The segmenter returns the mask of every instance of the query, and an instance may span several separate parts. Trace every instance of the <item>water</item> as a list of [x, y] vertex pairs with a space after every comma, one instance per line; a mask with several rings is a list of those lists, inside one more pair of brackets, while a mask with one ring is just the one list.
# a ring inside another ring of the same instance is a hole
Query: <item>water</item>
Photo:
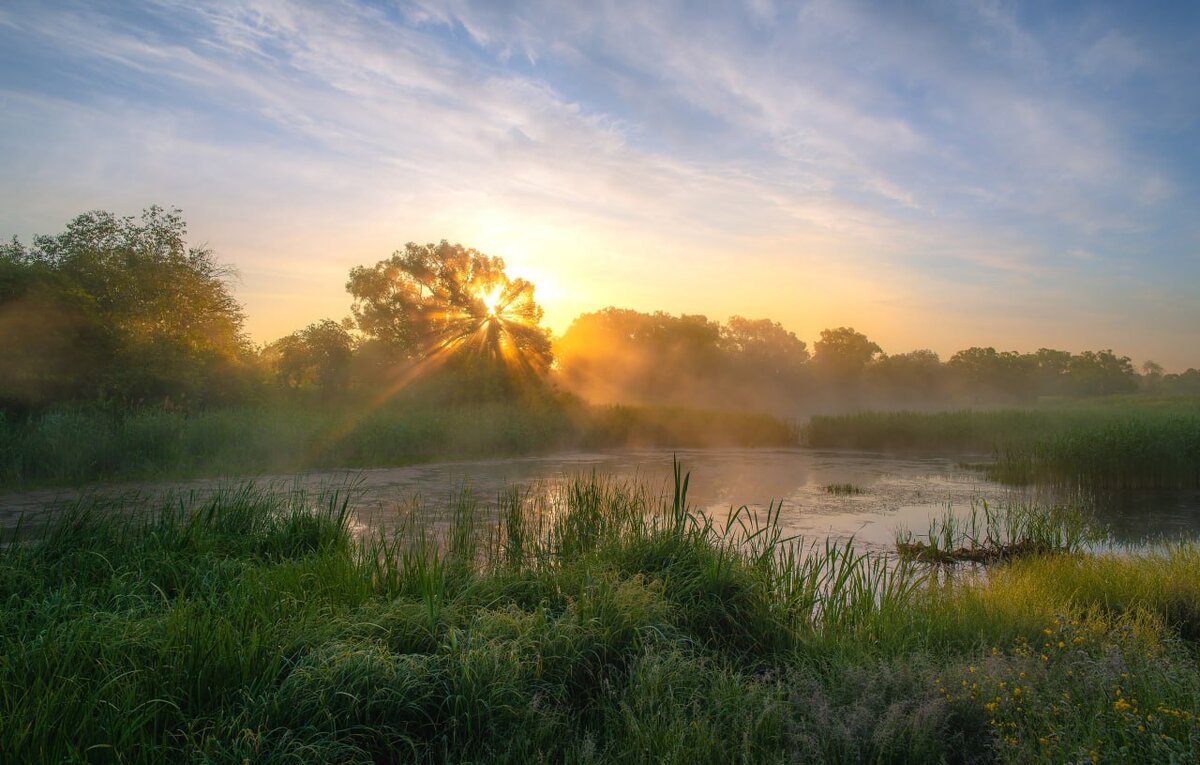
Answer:
[[[443, 463], [393, 468], [256, 477], [254, 482], [284, 490], [355, 484], [353, 510], [363, 527], [388, 527], [415, 498], [431, 517], [437, 517], [455, 493], [467, 488], [486, 503], [513, 486], [552, 492], [555, 485], [577, 476], [595, 473], [611, 478], [644, 483], [671, 499], [673, 457], [692, 473], [689, 504], [719, 517], [741, 504], [760, 511], [773, 502], [781, 504], [780, 519], [786, 533], [800, 535], [812, 541], [854, 539], [860, 549], [891, 550], [897, 528], [904, 526], [919, 534], [950, 505], [958, 513], [969, 513], [972, 502], [1002, 503], [1031, 497], [1029, 492], [988, 481], [979, 472], [960, 468], [957, 463], [979, 457], [905, 457], [851, 451], [714, 449], [708, 450], [629, 450], [567, 453], [527, 458]], [[1104, 498], [1097, 506], [1097, 516], [1119, 542], [1138, 543], [1148, 539], [1200, 534], [1200, 491], [1135, 493]], [[159, 494], [174, 491], [208, 492], [231, 481], [206, 479], [166, 483], [117, 484], [82, 490], [53, 490], [0, 494], [0, 526], [12, 527], [20, 516], [35, 520], [53, 511], [54, 504], [89, 493], [111, 496]], [[829, 494], [826, 485], [847, 483], [862, 489], [861, 495]]]

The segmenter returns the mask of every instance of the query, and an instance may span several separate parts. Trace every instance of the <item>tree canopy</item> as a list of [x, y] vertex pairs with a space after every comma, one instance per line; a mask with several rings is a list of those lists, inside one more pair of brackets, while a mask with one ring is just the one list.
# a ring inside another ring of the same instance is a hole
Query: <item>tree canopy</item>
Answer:
[[458, 372], [513, 382], [542, 379], [553, 361], [549, 332], [541, 326], [543, 311], [534, 299], [534, 285], [524, 279], [508, 277], [503, 259], [443, 241], [438, 244], [410, 244], [371, 267], [360, 266], [351, 270], [346, 290], [354, 297], [351, 309], [358, 329], [366, 339], [382, 343], [397, 359], [429, 369], [448, 367]]
[[30, 248], [15, 239], [0, 249], [0, 355], [21, 361], [0, 373], [0, 396], [13, 403], [36, 404], [60, 397], [112, 399], [130, 402], [172, 401], [178, 403], [224, 400], [235, 397], [246, 381], [251, 350], [243, 331], [243, 313], [228, 286], [229, 271], [217, 262], [209, 248], [187, 246], [186, 226], [179, 211], [150, 206], [138, 219], [95, 210], [71, 220], [63, 234], [36, 236]]

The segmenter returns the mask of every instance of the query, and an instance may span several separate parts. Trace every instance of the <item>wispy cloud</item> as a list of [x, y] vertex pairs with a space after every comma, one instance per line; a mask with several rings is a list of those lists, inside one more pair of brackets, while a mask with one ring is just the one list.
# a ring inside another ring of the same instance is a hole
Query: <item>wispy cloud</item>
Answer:
[[[1144, 259], [1157, 247], [1190, 248], [1197, 230], [1182, 212], [1195, 202], [1196, 112], [1168, 99], [1171, 83], [1199, 73], [1172, 32], [1105, 5], [1078, 17], [989, 2], [895, 6], [839, 2], [718, 4], [701, 14], [685, 3], [421, 2], [390, 5], [247, 0], [202, 4], [157, 0], [114, 12], [88, 4], [17, 3], [1, 11], [0, 149], [10, 180], [0, 190], [0, 227], [18, 234], [59, 225], [78, 205], [120, 207], [154, 201], [184, 204], [196, 229], [241, 265], [254, 329], [267, 337], [307, 320], [277, 287], [282, 273], [323, 312], [345, 311], [339, 283], [349, 265], [381, 257], [404, 240], [450, 236], [495, 251], [561, 285], [550, 315], [560, 324], [582, 309], [625, 301], [646, 308], [773, 313], [809, 335], [864, 296], [907, 305], [912, 327], [942, 311], [961, 311], [958, 295], [1010, 294], [1012, 304], [1063, 297], [1052, 281]], [[974, 320], [943, 323], [910, 343], [959, 342]], [[1168, 118], [1162, 125], [1146, 118], [1160, 101]], [[688, 284], [687, 294], [662, 293], [671, 280]], [[729, 267], [752, 288], [729, 289]], [[758, 305], [734, 305], [732, 295], [754, 294]], [[806, 285], [786, 285], [778, 273], [800, 275]], [[868, 300], [860, 304], [861, 324], [874, 320]], [[1116, 267], [1105, 286], [1129, 278]]]

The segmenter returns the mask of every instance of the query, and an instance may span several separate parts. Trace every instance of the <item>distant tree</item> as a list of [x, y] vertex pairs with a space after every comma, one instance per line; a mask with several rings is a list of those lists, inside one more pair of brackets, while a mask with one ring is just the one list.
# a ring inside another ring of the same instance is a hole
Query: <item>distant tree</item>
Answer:
[[1007, 398], [1026, 399], [1034, 394], [1033, 374], [1037, 367], [1037, 359], [1032, 355], [1023, 355], [1014, 351], [997, 352], [993, 347], [973, 347], [955, 353], [947, 363], [950, 368], [955, 371], [966, 390], [976, 399], [993, 397], [997, 395]]
[[595, 402], [617, 402], [714, 404], [716, 384], [724, 369], [721, 345], [721, 326], [701, 315], [674, 316], [660, 311], [652, 314], [611, 307], [579, 316], [555, 342], [558, 378], [565, 387]]
[[507, 277], [504, 260], [444, 241], [438, 244], [410, 244], [372, 267], [362, 266], [351, 269], [347, 289], [353, 297], [352, 311], [358, 328], [368, 340], [374, 340], [398, 359], [429, 369], [449, 367], [466, 374], [481, 375], [490, 379], [542, 379], [553, 360], [548, 331], [541, 326], [543, 311], [534, 299], [534, 285], [524, 279]]
[[1200, 396], [1200, 370], [1190, 368], [1182, 373], [1173, 373], [1164, 375], [1161, 388], [1162, 392], [1172, 395], [1179, 395]]
[[945, 371], [937, 353], [927, 348], [899, 354], [881, 356], [866, 369], [876, 392], [884, 396], [910, 400], [932, 400], [943, 394]]
[[1141, 371], [1144, 376], [1149, 377], [1156, 377], [1160, 378], [1164, 375], [1164, 370], [1162, 366], [1156, 362], [1151, 360], [1145, 360], [1141, 366]]
[[1033, 388], [1038, 394], [1047, 395], [1061, 395], [1067, 392], [1068, 375], [1071, 358], [1070, 352], [1045, 348], [1041, 348], [1036, 352], [1027, 356], [1028, 364], [1032, 370], [1033, 380]]
[[347, 386], [353, 351], [353, 340], [348, 331], [334, 320], [326, 319], [309, 325], [268, 345], [263, 352], [281, 385], [288, 388], [312, 387], [327, 392], [342, 391]]
[[846, 381], [859, 378], [868, 364], [882, 352], [881, 348], [865, 335], [849, 327], [841, 327], [834, 329], [825, 329], [820, 334], [820, 338], [814, 345], [815, 354], [814, 361], [826, 374], [839, 381]]
[[1163, 385], [1164, 375], [1164, 368], [1159, 364], [1151, 360], [1145, 360], [1141, 366], [1141, 374], [1139, 380], [1140, 387], [1147, 392], [1152, 393], [1159, 393]]
[[1134, 392], [1138, 388], [1132, 363], [1129, 357], [1118, 357], [1110, 349], [1099, 351], [1085, 351], [1072, 357], [1068, 370], [1071, 388], [1076, 395], [1091, 396]]
[[747, 319], [740, 316], [732, 316], [720, 331], [719, 345], [721, 349], [735, 365], [749, 373], [768, 375], [782, 381], [793, 381], [798, 378], [810, 356], [805, 342], [776, 322], [766, 319]]
[[[249, 380], [251, 349], [242, 329], [243, 315], [227, 284], [229, 273], [207, 248], [186, 246], [186, 226], [179, 211], [150, 206], [139, 219], [95, 210], [76, 217], [60, 235], [36, 237], [30, 249], [15, 240], [4, 248], [0, 270], [0, 310], [5, 357], [20, 359], [18, 366], [26, 380], [45, 380], [62, 395], [147, 402], [200, 403], [231, 400], [244, 393]], [[33, 344], [12, 328], [33, 321], [49, 329], [49, 342]]]

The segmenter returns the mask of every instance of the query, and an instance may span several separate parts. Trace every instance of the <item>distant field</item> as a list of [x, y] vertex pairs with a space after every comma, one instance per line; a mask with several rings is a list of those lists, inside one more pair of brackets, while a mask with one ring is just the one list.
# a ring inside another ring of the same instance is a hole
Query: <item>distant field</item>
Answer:
[[993, 462], [985, 467], [990, 476], [1011, 483], [1041, 482], [1085, 485], [1100, 488], [1200, 488], [1200, 398], [1171, 398], [1122, 397], [1094, 402], [1064, 402], [1026, 409], [965, 410], [935, 413], [897, 412], [868, 412], [850, 415], [813, 417], [802, 437], [809, 446], [886, 450], [969, 451], [992, 454]]
[[435, 532], [415, 519], [395, 536], [353, 537], [343, 496], [281, 496], [240, 488], [205, 500], [183, 497], [152, 507], [76, 505], [27, 543], [0, 547], [0, 752], [11, 762], [613, 762], [646, 763], [813, 762], [922, 763], [1195, 762], [1200, 756], [1200, 679], [1195, 666], [1200, 628], [1200, 548], [1191, 542], [1125, 556], [1045, 552], [994, 565], [986, 579], [860, 554], [847, 544], [812, 548], [781, 538], [772, 518], [742, 515], [732, 524], [715, 525], [686, 507], [686, 482], [677, 478], [675, 502], [595, 477], [564, 487], [553, 512], [514, 492], [487, 509], [460, 496], [448, 528]]

